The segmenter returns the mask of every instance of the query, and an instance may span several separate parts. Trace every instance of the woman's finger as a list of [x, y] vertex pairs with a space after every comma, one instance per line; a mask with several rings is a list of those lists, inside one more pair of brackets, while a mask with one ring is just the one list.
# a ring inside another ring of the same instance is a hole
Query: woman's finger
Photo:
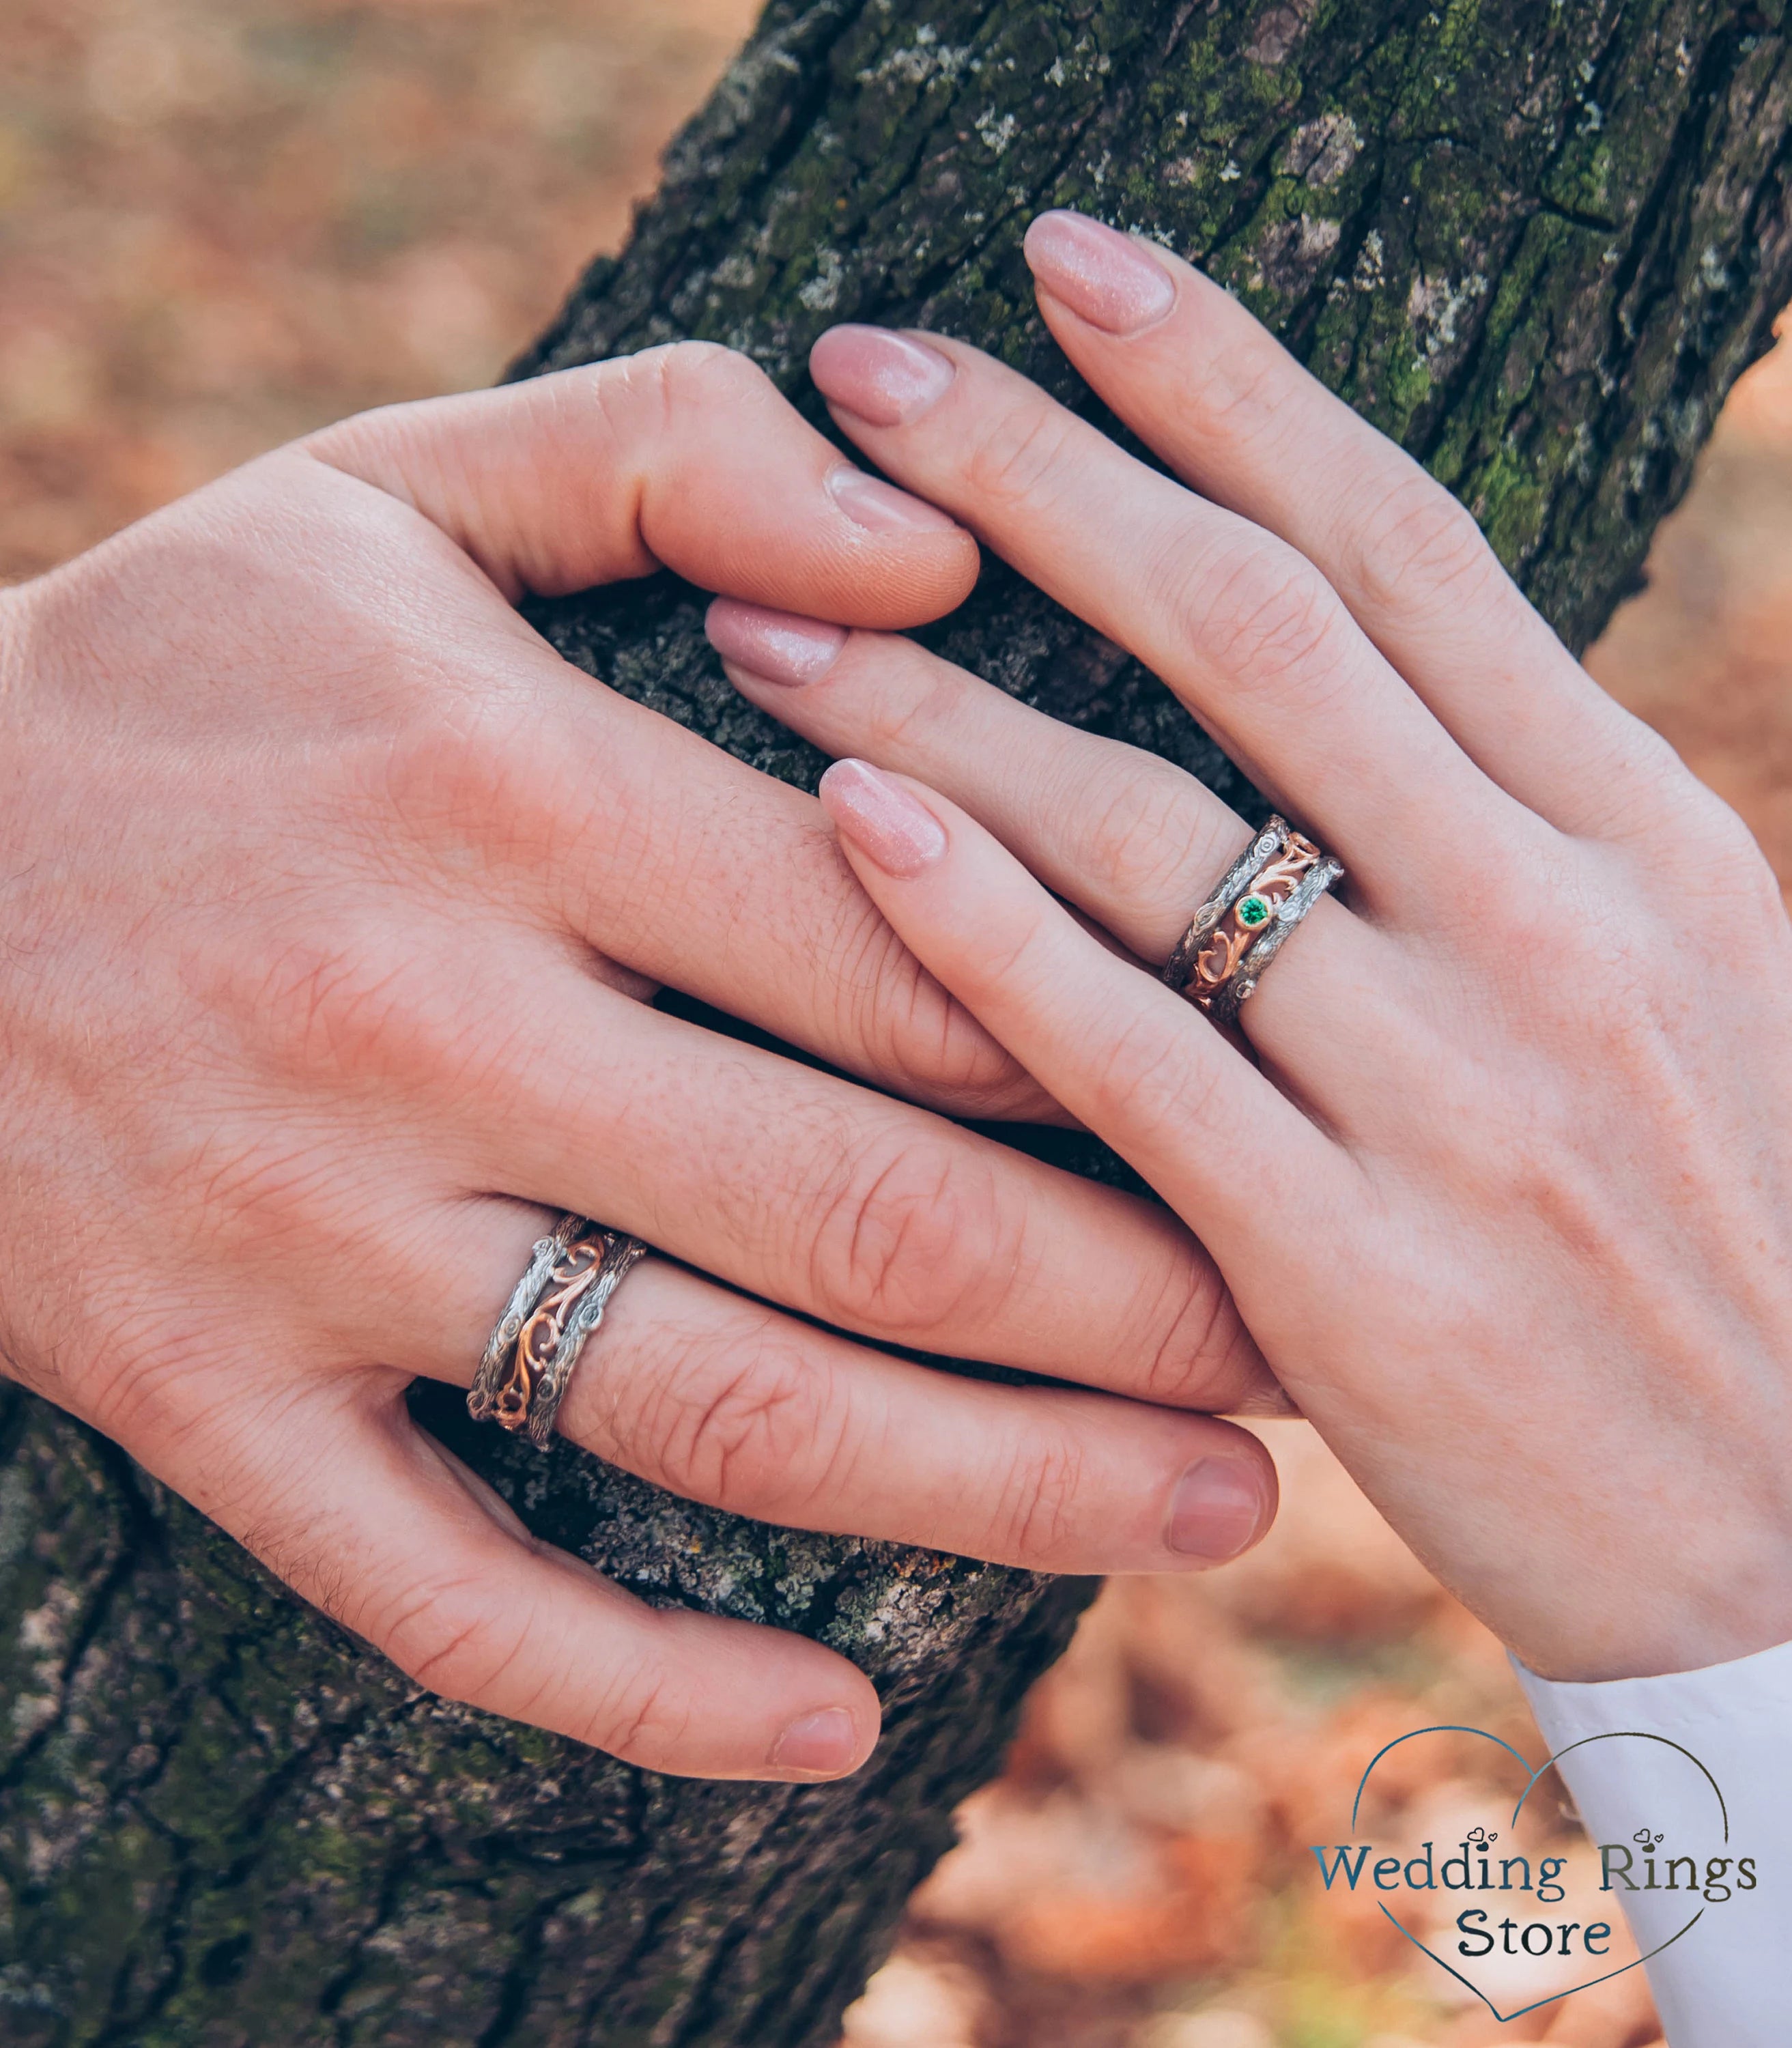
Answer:
[[1468, 849], [1516, 809], [1472, 765], [1364, 635], [1317, 569], [1288, 545], [1147, 467], [1014, 373], [961, 343], [844, 328], [822, 336], [811, 358], [814, 375], [841, 425], [882, 467], [952, 509], [1022, 572], [1159, 673], [1261, 785], [1340, 855], [1373, 904], [1416, 909], [1434, 900], [1440, 871], [1468, 863]]
[[1198, 780], [1159, 756], [1079, 729], [1029, 706], [901, 636], [856, 632], [720, 598], [708, 611], [708, 630], [732, 681], [753, 701], [834, 758], [855, 756], [922, 782], [972, 813], [1053, 890], [1088, 913], [1143, 960], [1157, 966], [1166, 960], [1202, 900], [1251, 835], [1252, 827]]
[[976, 544], [944, 514], [855, 469], [800, 417], [747, 357], [707, 343], [684, 343], [476, 394], [387, 408], [328, 428], [269, 460], [320, 460], [413, 506], [477, 562], [507, 598], [563, 593], [669, 567], [708, 588], [867, 625], [913, 625], [948, 611], [966, 595], [977, 573]]
[[1321, 571], [1371, 639], [1485, 771], [1512, 794], [1568, 831], [1592, 830], [1633, 809], [1636, 778], [1665, 766], [1661, 743], [1598, 688], [1515, 587], [1469, 512], [1426, 471], [1317, 381], [1230, 294], [1163, 248], [1074, 213], [1052, 212], [1033, 222], [1025, 243], [1045, 320], [1067, 355], [1104, 401], [1197, 491], [1281, 537]]
[[[739, 688], [824, 750], [913, 777], [947, 797], [995, 834], [1032, 873], [1154, 968], [1165, 962], [1219, 879], [1251, 836], [1251, 828], [1194, 778], [1161, 758], [1045, 716], [901, 637], [853, 633], [719, 599], [710, 611], [710, 630]], [[1240, 1014], [1239, 1027], [1290, 1095], [1315, 1107], [1340, 1135], [1354, 1137], [1380, 1122], [1404, 1097], [1384, 1081], [1390, 1049], [1414, 1034], [1410, 1011], [1391, 999], [1398, 939], [1367, 925], [1330, 897], [1317, 904], [1291, 946]]]
[[208, 1445], [200, 1468], [162, 1473], [302, 1595], [370, 1643], [429, 1691], [572, 1737], [649, 1770], [708, 1777], [801, 1780], [839, 1777], [863, 1762], [876, 1739], [880, 1710], [870, 1682], [846, 1660], [803, 1637], [678, 1609], [655, 1610], [626, 1594], [576, 1557], [533, 1539], [495, 1495], [409, 1421], [401, 1376], [381, 1370], [258, 1403], [252, 1435], [237, 1422], [227, 1445]]
[[[1012, 1387], [952, 1375], [865, 1348], [654, 1256], [629, 1273], [584, 1351], [556, 1420], [559, 1433], [606, 1460], [684, 1497], [779, 1525], [922, 1546], [1038, 1571], [1097, 1574], [1204, 1566], [1237, 1554], [1266, 1531], [1276, 1502], [1273, 1464], [1255, 1437], [1229, 1424], [1142, 1402], [1055, 1387]], [[382, 1306], [376, 1334], [403, 1333], [405, 1356], [385, 1362], [467, 1386], [488, 1331], [547, 1218], [517, 1205], [480, 1200], [427, 1223], [425, 1256], [388, 1259], [387, 1274], [411, 1282]], [[1225, 1402], [1256, 1413], [1286, 1413], [1286, 1403], [1259, 1371]]]
[[943, 797], [859, 761], [845, 761], [828, 770], [820, 791], [857, 873], [905, 942], [1083, 1123], [1107, 1142], [1195, 1226], [1231, 1285], [1263, 1247], [1266, 1225], [1280, 1249], [1322, 1226], [1347, 1173], [1340, 1151], [1178, 995], [1102, 946], [993, 836]]

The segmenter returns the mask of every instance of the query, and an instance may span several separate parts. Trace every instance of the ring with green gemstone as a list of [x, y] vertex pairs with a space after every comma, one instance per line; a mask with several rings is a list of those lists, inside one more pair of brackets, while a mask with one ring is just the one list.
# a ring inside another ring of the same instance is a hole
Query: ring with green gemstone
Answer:
[[1231, 866], [1212, 894], [1204, 902], [1162, 972], [1163, 980], [1221, 1022], [1232, 1023], [1290, 933], [1343, 875], [1342, 867], [1278, 816], [1271, 816]]

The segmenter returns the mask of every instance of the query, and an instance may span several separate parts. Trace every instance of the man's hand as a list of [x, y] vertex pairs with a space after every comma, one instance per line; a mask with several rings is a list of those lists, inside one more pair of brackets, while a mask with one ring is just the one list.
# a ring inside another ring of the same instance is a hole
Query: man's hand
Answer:
[[[0, 604], [0, 1347], [18, 1377], [99, 1426], [424, 1684], [667, 1770], [727, 1776], [832, 1776], [868, 1754], [879, 1712], [866, 1680], [820, 1645], [715, 1618], [649, 1610], [573, 1558], [532, 1542], [503, 1506], [409, 1421], [402, 1395], [414, 1375], [467, 1383], [488, 1329], [554, 1211], [580, 1211], [663, 1250], [623, 1286], [560, 1414], [572, 1438], [657, 1483], [744, 1514], [1080, 1573], [1200, 1564], [1243, 1548], [1270, 1519], [1274, 1476], [1245, 1432], [1171, 1408], [1226, 1407], [1265, 1396], [1266, 1373], [1204, 1253], [1166, 1212], [1054, 1173], [944, 1119], [1049, 1113], [1041, 1092], [896, 943], [841, 861], [817, 805], [568, 667], [516, 615], [514, 600], [670, 568], [735, 596], [876, 627], [916, 623], [956, 603], [976, 574], [976, 545], [952, 521], [850, 467], [743, 358], [686, 345], [501, 391], [368, 415], [264, 458]], [[1007, 1389], [928, 1372], [816, 1326], [1095, 1382], [1115, 1393]], [[650, 1007], [661, 983], [702, 998], [910, 1102], [697, 1029]]]

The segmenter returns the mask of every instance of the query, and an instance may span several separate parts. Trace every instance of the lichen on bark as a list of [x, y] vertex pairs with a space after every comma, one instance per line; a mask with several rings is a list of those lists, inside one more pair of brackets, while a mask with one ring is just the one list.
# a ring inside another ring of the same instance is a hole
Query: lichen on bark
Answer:
[[[818, 419], [803, 373], [809, 343], [840, 318], [930, 324], [985, 346], [1086, 407], [1034, 313], [1019, 236], [1040, 207], [1075, 204], [1201, 259], [1332, 386], [1418, 455], [1472, 506], [1528, 592], [1578, 647], [1632, 580], [1731, 380], [1761, 347], [1792, 281], [1785, 0], [778, 0], [708, 107], [680, 140], [627, 251], [595, 265], [520, 374], [695, 334], [747, 350]], [[25, 2048], [489, 2048], [636, 2044], [820, 2048], [888, 1939], [907, 1891], [948, 1840], [950, 1806], [995, 1764], [1026, 1682], [1060, 1647], [1086, 1589], [881, 1546], [779, 1533], [676, 1502], [562, 1445], [545, 1460], [468, 1425], [446, 1390], [421, 1389], [417, 1414], [507, 1494], [532, 1525], [642, 1592], [808, 1630], [859, 1660], [885, 1694], [888, 1731], [875, 1764], [848, 1786], [797, 1790], [656, 1781], [553, 1739], [432, 1701], [297, 1602], [117, 1452], [37, 1402], [0, 1395], [0, 2036]], [[1156, 748], [1248, 805], [1249, 789], [1154, 679], [995, 564], [968, 607], [925, 637], [996, 682], [1066, 719]], [[730, 691], [700, 635], [700, 594], [663, 578], [532, 611], [568, 658], [774, 774], [805, 782], [821, 764]], [[1030, 1139], [1076, 1169], [1118, 1175], [1098, 1147]]]

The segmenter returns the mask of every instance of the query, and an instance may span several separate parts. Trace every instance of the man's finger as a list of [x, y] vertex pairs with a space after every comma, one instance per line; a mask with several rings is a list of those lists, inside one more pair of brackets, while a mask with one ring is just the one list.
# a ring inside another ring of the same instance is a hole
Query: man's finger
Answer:
[[514, 1034], [500, 1075], [444, 1107], [464, 1185], [498, 1188], [545, 1208], [594, 1216], [752, 1294], [875, 1340], [1030, 1371], [1152, 1400], [1181, 1402], [1197, 1387], [1224, 1387], [1221, 1405], [1261, 1363], [1211, 1261], [1183, 1225], [1157, 1204], [1072, 1175], [930, 1114], [566, 977], [539, 976], [527, 1034]]
[[[1038, 1571], [1087, 1574], [1198, 1569], [1236, 1554], [1267, 1530], [1277, 1497], [1274, 1468], [1254, 1436], [1189, 1408], [1280, 1414], [1286, 1405], [1258, 1360], [1220, 1361], [1221, 1376], [1164, 1384], [1161, 1405], [1053, 1386], [1003, 1387], [921, 1366], [851, 1342], [655, 1256], [628, 1274], [581, 1356], [556, 1418], [560, 1433], [603, 1459], [683, 1497], [778, 1525], [922, 1546]], [[339, 1294], [355, 1309], [332, 1333], [346, 1356], [370, 1352], [395, 1367], [466, 1387], [500, 1304], [551, 1218], [522, 1205], [486, 1200], [429, 1210], [383, 1232], [364, 1286], [359, 1270]]]
[[411, 504], [475, 560], [508, 598], [557, 595], [667, 567], [708, 589], [868, 626], [911, 626], [948, 611], [967, 595], [978, 571], [976, 542], [947, 515], [856, 469], [801, 418], [747, 358], [712, 345], [685, 343], [487, 392], [394, 407], [352, 418], [299, 443], [301, 450]]
[[813, 797], [750, 767], [696, 734], [554, 661], [533, 700], [506, 700], [471, 745], [426, 730], [388, 781], [432, 849], [441, 842], [445, 812], [453, 816], [455, 846], [470, 838], [486, 850], [491, 879], [533, 915], [545, 916], [655, 986], [669, 986], [888, 1089], [948, 1112], [982, 1119], [1062, 1123], [1063, 1111], [914, 961], [863, 894]]
[[[880, 1709], [871, 1683], [845, 1659], [801, 1636], [680, 1609], [656, 1610], [628, 1596], [576, 1557], [533, 1539], [500, 1499], [409, 1419], [401, 1375], [383, 1371], [341, 1383], [340, 1398], [314, 1392], [234, 1464], [227, 1480], [204, 1486], [200, 1503], [297, 1591], [370, 1643], [430, 1692], [583, 1741], [644, 1768], [689, 1776], [805, 1781], [844, 1775], [865, 1760], [876, 1738]], [[191, 1475], [164, 1475], [192, 1495]]]

